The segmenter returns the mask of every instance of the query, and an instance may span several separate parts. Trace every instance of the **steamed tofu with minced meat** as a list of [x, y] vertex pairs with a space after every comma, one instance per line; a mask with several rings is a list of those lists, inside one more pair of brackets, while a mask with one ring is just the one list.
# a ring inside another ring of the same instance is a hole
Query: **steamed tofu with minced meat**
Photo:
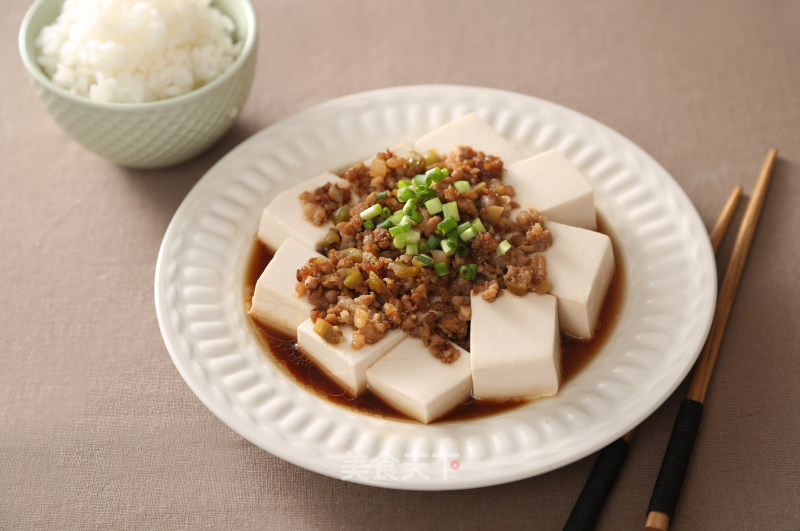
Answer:
[[295, 336], [298, 325], [308, 318], [313, 307], [307, 298], [298, 296], [295, 289], [297, 269], [310, 259], [322, 256], [307, 246], [291, 238], [287, 238], [279, 247], [256, 283], [251, 307], [249, 311], [250, 315], [263, 324], [291, 337]]
[[543, 253], [547, 262], [547, 273], [552, 286], [551, 293], [558, 298], [558, 315], [561, 331], [570, 336], [585, 340], [591, 339], [598, 324], [599, 315], [609, 286], [615, 272], [615, 261], [610, 238], [605, 234], [559, 223], [548, 221], [546, 225], [553, 237], [553, 245]]
[[507, 291], [492, 302], [486, 302], [479, 293], [471, 296], [472, 317], [470, 335], [470, 354], [474, 397], [481, 399], [505, 400], [511, 398], [537, 398], [554, 395], [558, 392], [561, 373], [561, 343], [558, 322], [557, 302], [555, 296], [530, 293], [519, 297]]
[[596, 231], [596, 213], [592, 188], [585, 176], [557, 150], [553, 149], [507, 166], [503, 180], [505, 184], [513, 186], [516, 195], [515, 200], [524, 207], [532, 207], [545, 215], [548, 220]]
[[277, 250], [287, 238], [291, 238], [314, 250], [331, 228], [330, 222], [323, 225], [316, 225], [307, 220], [304, 215], [304, 210], [299, 197], [303, 192], [312, 192], [319, 187], [329, 183], [346, 183], [343, 179], [329, 172], [325, 172], [313, 178], [302, 182], [278, 194], [267, 207], [263, 210], [257, 235], [258, 239], [272, 250]]
[[352, 396], [359, 396], [367, 387], [366, 370], [389, 350], [406, 336], [399, 328], [391, 330], [379, 341], [372, 344], [365, 345], [358, 349], [352, 347], [353, 328], [346, 326], [340, 327], [341, 337], [338, 343], [331, 343], [315, 330], [315, 325], [309, 317], [297, 327], [297, 343], [299, 348], [321, 369]]
[[514, 163], [523, 159], [522, 153], [476, 114], [470, 113], [431, 132], [419, 139], [415, 144], [416, 151], [422, 154], [432, 150], [442, 157], [446, 156], [455, 146], [468, 146], [478, 151], [501, 158], [506, 166]]
[[472, 379], [470, 367], [470, 353], [454, 345], [459, 353], [458, 359], [451, 363], [445, 363], [433, 356], [418, 338], [406, 337], [390, 350], [367, 370], [366, 375], [368, 386], [374, 393], [392, 407], [404, 414], [423, 423], [429, 423], [445, 415], [469, 398], [472, 390]]
[[[473, 112], [429, 133], [413, 144], [414, 156], [398, 154], [409, 146], [396, 146], [390, 153], [364, 160], [368, 174], [360, 167], [346, 171], [344, 179], [328, 172], [279, 194], [264, 211], [257, 236], [267, 247], [278, 250], [257, 283], [250, 313], [259, 321], [297, 339], [298, 349], [353, 398], [368, 389], [392, 408], [422, 423], [434, 422], [473, 397], [479, 400], [537, 399], [558, 394], [562, 373], [562, 335], [590, 341], [598, 325], [599, 315], [616, 267], [610, 237], [597, 231], [597, 215], [591, 182], [557, 150], [550, 150], [528, 158]], [[389, 331], [383, 336], [362, 337], [337, 305], [343, 294], [374, 310], [374, 319]], [[302, 267], [310, 258], [322, 256], [313, 251], [336, 230], [358, 235], [344, 246], [359, 245], [358, 261], [335, 244], [327, 253], [334, 271]], [[312, 305], [294, 291], [298, 281], [305, 286], [324, 286], [325, 298], [311, 322]], [[522, 218], [515, 225], [516, 213], [525, 208], [537, 209], [552, 237]], [[341, 221], [334, 231], [329, 210], [356, 206], [361, 216]], [[440, 162], [430, 162], [426, 175], [407, 160], [433, 157], [434, 151]], [[344, 281], [355, 270], [364, 282], [353, 287]], [[372, 182], [381, 193], [370, 193], [361, 180], [387, 177]], [[502, 159], [503, 164], [486, 165], [484, 154]], [[341, 188], [316, 189], [329, 183], [343, 183]], [[469, 342], [470, 353], [451, 342]], [[528, 253], [542, 248], [543, 261]], [[474, 294], [475, 285], [495, 290]], [[493, 267], [480, 268], [481, 261], [492, 261]], [[417, 277], [429, 287], [413, 285]], [[385, 191], [376, 182], [391, 183]]]

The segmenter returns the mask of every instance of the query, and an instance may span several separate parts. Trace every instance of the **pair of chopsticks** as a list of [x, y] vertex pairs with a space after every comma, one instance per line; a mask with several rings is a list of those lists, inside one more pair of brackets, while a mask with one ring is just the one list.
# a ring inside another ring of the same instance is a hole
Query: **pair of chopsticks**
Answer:
[[[645, 525], [645, 531], [667, 531], [675, 509], [702, 415], [704, 400], [746, 260], [760, 216], [778, 151], [771, 149], [768, 153], [750, 200], [744, 214], [724, 279], [718, 295], [717, 303], [708, 337], [695, 366], [689, 390], [680, 407], [653, 491]], [[565, 531], [591, 530], [625, 460], [635, 429], [601, 451], [565, 526]], [[710, 234], [710, 238], [715, 254], [718, 249], [729, 226], [742, 194], [742, 188], [737, 186], [731, 194]]]

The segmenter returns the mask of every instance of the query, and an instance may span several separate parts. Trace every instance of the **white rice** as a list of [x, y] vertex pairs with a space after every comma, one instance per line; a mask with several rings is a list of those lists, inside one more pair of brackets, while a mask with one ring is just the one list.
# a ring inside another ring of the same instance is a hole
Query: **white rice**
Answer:
[[65, 0], [62, 12], [53, 24], [44, 28], [35, 42], [41, 54], [37, 61], [55, 83], [77, 95], [85, 96], [97, 101], [133, 103], [167, 99], [195, 90], [221, 75], [233, 63], [241, 48], [241, 43], [233, 43], [233, 22], [210, 4], [211, 0]]

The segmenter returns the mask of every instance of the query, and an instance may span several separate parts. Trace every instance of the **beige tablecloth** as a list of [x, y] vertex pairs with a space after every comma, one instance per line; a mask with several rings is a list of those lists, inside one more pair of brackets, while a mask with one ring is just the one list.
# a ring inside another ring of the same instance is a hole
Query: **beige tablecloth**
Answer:
[[[495, 87], [537, 96], [576, 109], [618, 130], [648, 151], [676, 178], [710, 228], [729, 191], [739, 183], [749, 195], [768, 147], [777, 147], [780, 156], [708, 397], [705, 416], [674, 521], [674, 529], [800, 529], [799, 390], [797, 307], [800, 293], [800, 3], [793, 1], [506, 1], [502, 2], [255, 0], [261, 24], [258, 68], [252, 94], [233, 130], [211, 150], [187, 164], [164, 171], [134, 171], [106, 162], [74, 143], [55, 125], [37, 100], [17, 55], [16, 34], [29, 0], [3, 2], [0, 97], [0, 528], [222, 528], [327, 529], [442, 527], [560, 529], [595, 459], [594, 455], [547, 474], [506, 485], [474, 490], [434, 493], [381, 490], [324, 477], [285, 462], [252, 445], [213, 416], [190, 391], [171, 362], [160, 335], [154, 311], [153, 279], [156, 256], [166, 227], [184, 196], [211, 165], [245, 138], [281, 118], [331, 98], [375, 88], [409, 84], [442, 83]], [[598, 525], [609, 530], [642, 528], [652, 486], [678, 405], [687, 388], [684, 384], [637, 432], [628, 459]], [[722, 249], [723, 265], [732, 245], [730, 237]]]

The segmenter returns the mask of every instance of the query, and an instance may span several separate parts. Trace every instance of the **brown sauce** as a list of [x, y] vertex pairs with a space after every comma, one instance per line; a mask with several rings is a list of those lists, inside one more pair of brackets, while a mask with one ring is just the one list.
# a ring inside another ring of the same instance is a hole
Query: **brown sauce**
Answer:
[[[349, 396], [297, 348], [296, 340], [285, 336], [255, 321], [250, 319], [257, 336], [275, 362], [279, 365], [296, 381], [308, 390], [336, 404], [364, 413], [386, 418], [407, 420], [406, 416], [385, 403], [369, 390], [354, 398]], [[562, 385], [574, 378], [597, 354], [611, 335], [621, 314], [624, 297], [624, 272], [618, 251], [618, 246], [614, 243], [616, 270], [600, 315], [600, 325], [592, 341], [583, 341], [562, 337]], [[471, 399], [436, 422], [473, 419], [505, 412], [530, 402], [529, 400], [507, 400], [503, 402]], [[272, 253], [261, 243], [255, 240], [245, 276], [244, 297], [245, 311], [250, 308], [256, 282], [272, 257]], [[599, 231], [614, 237], [606, 230], [602, 219], [598, 219]]]

